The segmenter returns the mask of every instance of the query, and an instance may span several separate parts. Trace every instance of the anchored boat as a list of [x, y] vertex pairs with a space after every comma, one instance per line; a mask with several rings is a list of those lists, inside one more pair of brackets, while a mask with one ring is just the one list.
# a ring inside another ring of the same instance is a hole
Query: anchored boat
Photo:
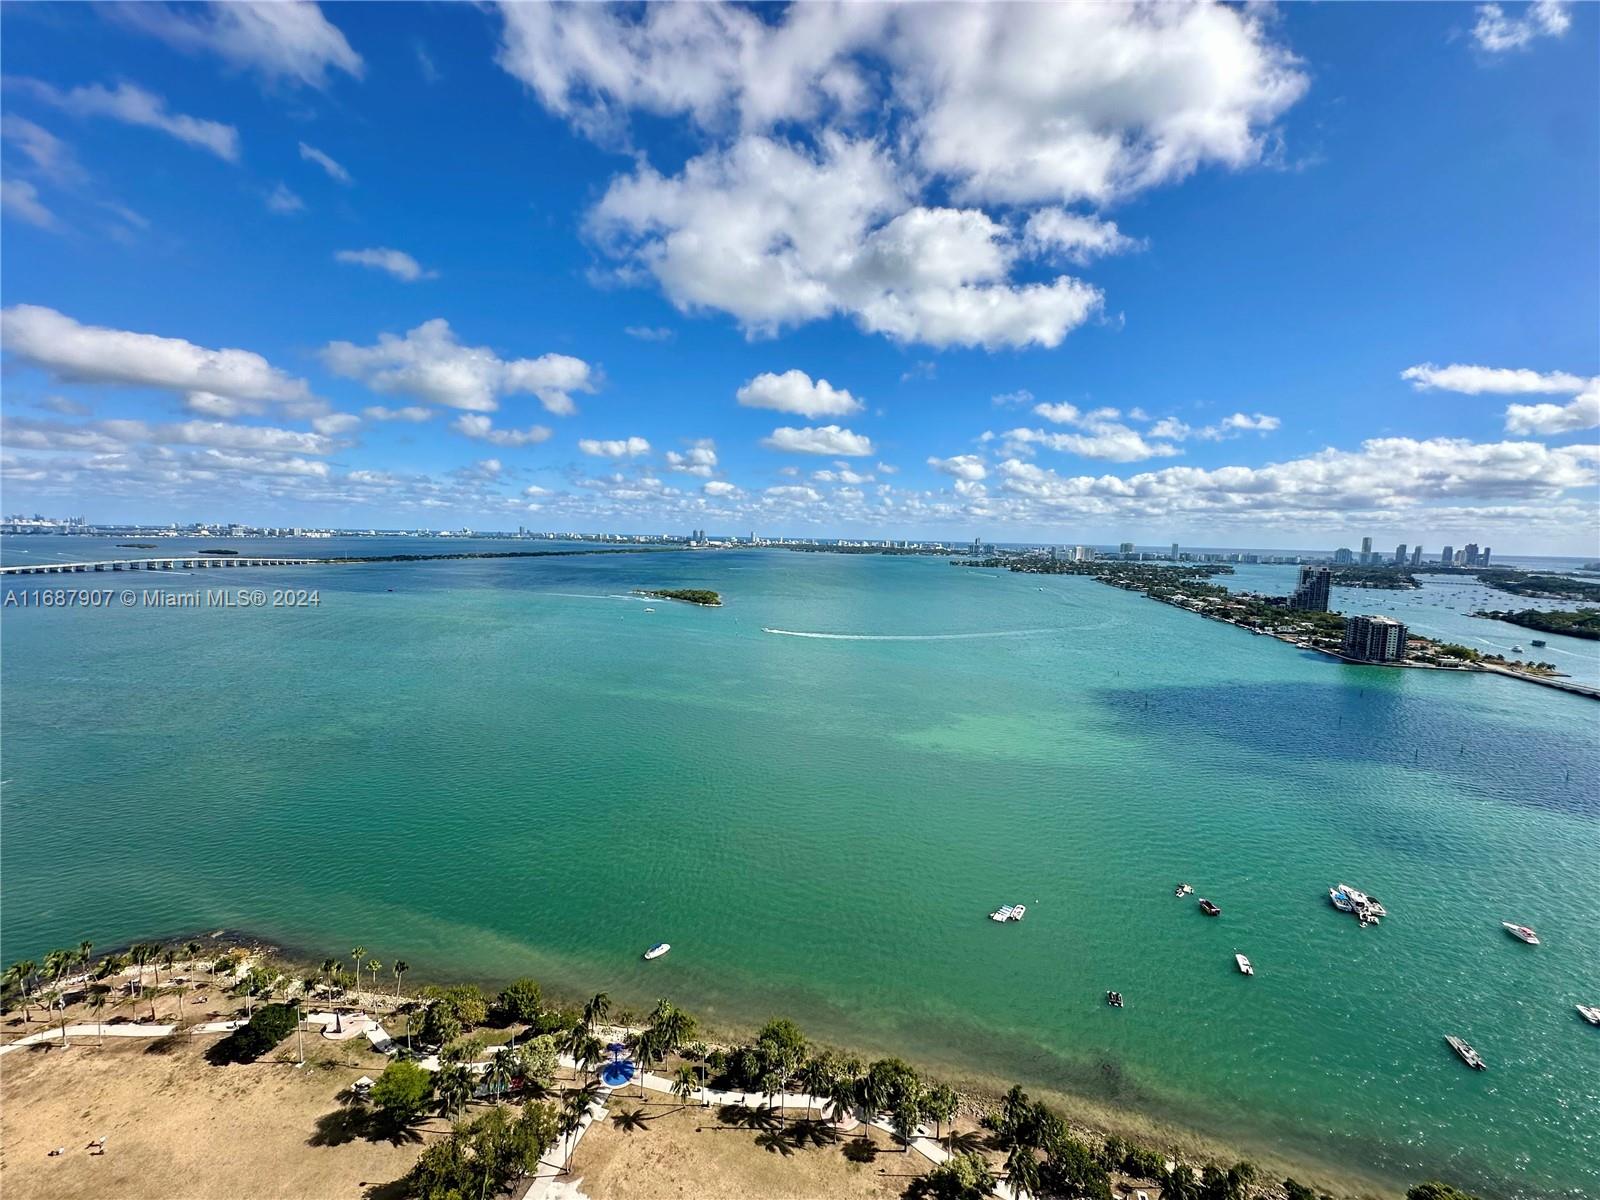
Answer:
[[1221, 909], [1207, 898], [1200, 898], [1197, 905], [1204, 914], [1211, 917], [1215, 917], [1221, 915]]
[[1541, 944], [1538, 936], [1534, 930], [1529, 927], [1509, 922], [1502, 921], [1502, 926], [1510, 935], [1529, 945], [1537, 945]]
[[1486, 1064], [1477, 1051], [1463, 1040], [1453, 1035], [1446, 1035], [1444, 1040], [1463, 1062], [1475, 1070], [1486, 1070]]
[[1239, 971], [1243, 974], [1249, 976], [1253, 976], [1254, 972], [1253, 966], [1248, 958], [1244, 954], [1236, 953], [1235, 958]]
[[644, 953], [643, 957], [647, 960], [653, 960], [663, 956], [669, 952], [671, 948], [670, 944], [664, 942], [655, 944]]
[[1575, 1006], [1579, 1014], [1591, 1025], [1600, 1026], [1600, 1007], [1592, 1006], [1587, 1006], [1579, 1004]]

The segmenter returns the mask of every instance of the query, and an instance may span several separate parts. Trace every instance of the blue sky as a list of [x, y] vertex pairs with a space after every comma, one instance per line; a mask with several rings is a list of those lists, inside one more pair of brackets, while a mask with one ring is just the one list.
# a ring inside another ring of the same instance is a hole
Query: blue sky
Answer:
[[1286, 546], [1480, 542], [1523, 553], [1599, 554], [1600, 273], [1600, 9], [1546, 2], [1527, 5], [845, 7], [332, 5], [4, 6], [4, 507], [97, 519], [397, 527], [666, 530]]

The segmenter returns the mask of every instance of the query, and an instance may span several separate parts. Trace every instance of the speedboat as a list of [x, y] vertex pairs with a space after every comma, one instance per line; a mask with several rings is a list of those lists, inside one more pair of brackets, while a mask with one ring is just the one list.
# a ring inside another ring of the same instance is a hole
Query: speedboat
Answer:
[[1513, 653], [1521, 653], [1525, 652], [1523, 647], [1519, 645], [1515, 645], [1511, 648]]
[[1600, 1007], [1580, 1005], [1575, 1006], [1579, 1014], [1591, 1025], [1600, 1026]]
[[997, 922], [1005, 922], [1011, 920], [1016, 907], [1009, 905], [1005, 905], [990, 914], [990, 919]]
[[1201, 898], [1198, 902], [1198, 906], [1205, 915], [1213, 917], [1221, 915], [1221, 908], [1207, 899]]
[[1243, 974], [1249, 976], [1254, 974], [1254, 968], [1250, 961], [1244, 954], [1235, 953], [1235, 960], [1239, 970]]
[[1358, 911], [1364, 908], [1376, 916], [1381, 917], [1388, 915], [1386, 910], [1378, 900], [1351, 886], [1340, 882], [1336, 888], [1345, 894], [1352, 902]]
[[655, 944], [644, 953], [643, 957], [647, 960], [653, 960], [663, 956], [669, 952], [671, 948], [670, 944], [664, 942]]
[[1124, 1001], [1121, 993], [1116, 991], [1108, 991], [1106, 994], [1106, 1001], [1109, 1006], [1120, 1008], [1124, 1007]]
[[1529, 945], [1537, 945], [1541, 944], [1538, 936], [1534, 930], [1529, 927], [1503, 921], [1502, 926], [1512, 936]]
[[1193, 886], [1187, 883], [1181, 883], [1175, 889], [1174, 896], [1180, 898], [1189, 895], [1193, 893]]
[[1460, 1038], [1453, 1035], [1447, 1035], [1444, 1039], [1453, 1051], [1470, 1067], [1476, 1070], [1486, 1070], [1486, 1064], [1476, 1050]]
[[1330, 903], [1341, 912], [1350, 913], [1355, 912], [1355, 905], [1345, 893], [1336, 888], [1329, 888], [1329, 895]]
[[1543, 648], [1547, 646], [1547, 641], [1543, 639], [1531, 639], [1531, 645], [1536, 648]]
[[1013, 907], [1010, 917], [1010, 921], [1021, 921], [1024, 917], [1026, 910], [1026, 905], [1019, 904]]

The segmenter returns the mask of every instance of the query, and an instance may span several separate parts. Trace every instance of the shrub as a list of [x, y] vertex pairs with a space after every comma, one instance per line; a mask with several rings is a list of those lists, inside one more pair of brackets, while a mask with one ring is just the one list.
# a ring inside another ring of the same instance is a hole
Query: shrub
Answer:
[[257, 1009], [248, 1023], [211, 1047], [207, 1057], [214, 1063], [251, 1063], [275, 1047], [297, 1027], [300, 1012], [295, 1004], [267, 1004]]
[[387, 1116], [398, 1124], [406, 1124], [422, 1113], [432, 1094], [434, 1081], [432, 1073], [409, 1061], [396, 1061], [389, 1064], [371, 1090], [371, 1101]]
[[514, 1020], [528, 1022], [536, 1020], [542, 1008], [542, 994], [539, 984], [530, 978], [523, 978], [515, 981], [502, 991], [497, 998], [497, 1008]]

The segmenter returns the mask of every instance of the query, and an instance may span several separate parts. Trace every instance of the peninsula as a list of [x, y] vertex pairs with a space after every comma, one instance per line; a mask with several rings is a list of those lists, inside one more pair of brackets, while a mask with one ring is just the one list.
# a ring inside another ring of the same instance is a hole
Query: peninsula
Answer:
[[1591, 640], [1600, 640], [1600, 607], [1572, 610], [1541, 610], [1533, 609], [1517, 611], [1488, 610], [1475, 612], [1472, 616], [1499, 620], [1537, 631]]

